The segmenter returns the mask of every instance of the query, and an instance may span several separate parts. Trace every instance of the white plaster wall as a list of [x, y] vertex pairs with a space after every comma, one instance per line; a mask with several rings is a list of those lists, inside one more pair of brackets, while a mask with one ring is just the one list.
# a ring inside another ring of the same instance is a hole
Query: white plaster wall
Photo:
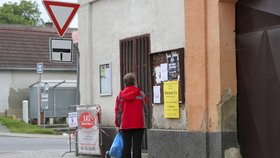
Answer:
[[8, 108], [8, 102], [9, 92], [12, 81], [11, 77], [11, 73], [9, 72], [1, 72], [0, 75], [0, 87], [1, 91], [0, 100], [0, 113], [4, 113]]
[[92, 59], [92, 53], [91, 48], [92, 48], [91, 44], [92, 42], [91, 37], [92, 39], [91, 32], [91, 3], [85, 3], [89, 1], [88, 0], [84, 0], [80, 7], [78, 11], [79, 25], [78, 23], [79, 38], [80, 62], [80, 103], [83, 104], [93, 104], [92, 97], [92, 90], [93, 92], [92, 85], [93, 81], [92, 80], [93, 75], [92, 74], [92, 62], [91, 57]]
[[[25, 89], [29, 89], [29, 86], [38, 81], [39, 77], [36, 71], [0, 71], [0, 87], [1, 91], [0, 100], [0, 113], [4, 113], [5, 111], [9, 109], [9, 101], [10, 89], [14, 89], [17, 93], [19, 90]], [[72, 71], [73, 72], [54, 72], [56, 71], [49, 72], [45, 71], [42, 75], [42, 80], [76, 80], [76, 73]], [[21, 105], [15, 105], [12, 107], [16, 107], [21, 110]]]
[[[114, 109], [115, 99], [119, 92], [120, 88], [119, 44], [119, 41], [122, 39], [144, 34], [150, 34], [151, 40], [151, 53], [180, 48], [184, 48], [184, 0], [105, 0], [93, 1], [87, 5], [88, 0], [80, 0], [81, 6], [79, 13], [79, 32], [81, 41], [80, 48], [83, 54], [81, 61], [86, 63], [81, 63], [81, 83], [82, 81], [81, 93], [83, 100], [90, 100], [87, 97], [93, 98], [93, 103], [97, 103], [102, 106], [103, 116], [102, 115], [103, 126], [114, 126]], [[98, 65], [108, 61], [112, 62], [112, 83], [113, 87], [112, 96], [101, 97], [99, 94], [99, 86]], [[92, 83], [92, 87], [88, 87], [86, 83]], [[88, 95], [89, 91], [92, 91], [92, 96]], [[89, 73], [93, 78], [87, 77]], [[90, 63], [89, 67], [85, 66]], [[91, 33], [91, 37], [87, 36]], [[88, 12], [92, 13], [89, 16]]]

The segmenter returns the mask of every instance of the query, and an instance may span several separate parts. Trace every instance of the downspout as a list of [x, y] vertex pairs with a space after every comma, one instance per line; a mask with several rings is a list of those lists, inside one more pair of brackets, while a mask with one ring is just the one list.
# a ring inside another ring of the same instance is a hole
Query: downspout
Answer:
[[206, 139], [206, 157], [209, 158], [210, 156], [209, 147], [210, 143], [209, 136], [209, 102], [209, 96], [208, 91], [209, 93], [208, 76], [208, 42], [208, 9], [207, 10], [208, 5], [207, 0], [204, 0], [204, 20], [205, 26], [204, 24], [205, 38], [205, 43], [204, 41], [205, 47], [205, 106], [206, 124], [206, 131], [205, 135]]
[[204, 24], [205, 34], [205, 44], [204, 42], [205, 46], [205, 102], [206, 106], [205, 104], [206, 118], [207, 118], [206, 121], [206, 132], [210, 131], [209, 130], [209, 99], [208, 88], [209, 90], [208, 81], [208, 23], [207, 14], [208, 16], [207, 11], [208, 11], [207, 9], [208, 5], [207, 0], [204, 0], [204, 20], [205, 26]]

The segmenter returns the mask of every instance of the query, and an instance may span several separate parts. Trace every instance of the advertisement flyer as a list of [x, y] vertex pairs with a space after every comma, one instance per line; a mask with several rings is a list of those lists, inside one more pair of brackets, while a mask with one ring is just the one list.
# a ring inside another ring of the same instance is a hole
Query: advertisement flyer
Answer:
[[93, 155], [100, 155], [99, 135], [99, 126], [98, 121], [97, 108], [93, 106], [88, 106], [86, 107], [77, 107], [78, 117], [78, 125], [79, 123], [78, 130], [78, 153], [80, 154]]
[[178, 81], [170, 81], [168, 82], [164, 82], [164, 118], [179, 118], [179, 103], [178, 86]]

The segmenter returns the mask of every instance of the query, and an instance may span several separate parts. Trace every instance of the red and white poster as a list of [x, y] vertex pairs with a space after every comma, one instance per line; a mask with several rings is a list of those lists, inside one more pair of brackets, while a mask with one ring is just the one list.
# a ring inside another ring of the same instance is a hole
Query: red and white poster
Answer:
[[100, 155], [99, 135], [99, 131], [98, 114], [99, 106], [89, 105], [85, 105], [87, 106], [77, 106], [78, 118], [78, 154], [95, 155]]

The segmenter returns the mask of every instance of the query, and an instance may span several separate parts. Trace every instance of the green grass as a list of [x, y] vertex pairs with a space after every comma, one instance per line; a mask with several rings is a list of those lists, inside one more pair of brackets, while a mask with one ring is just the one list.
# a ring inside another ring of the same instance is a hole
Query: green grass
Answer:
[[7, 127], [10, 131], [10, 132], [15, 133], [21, 133], [38, 134], [56, 134], [56, 132], [52, 129], [41, 128], [34, 125], [27, 124], [22, 121], [15, 120], [11, 118], [7, 117], [0, 116], [0, 124], [1, 124]]

